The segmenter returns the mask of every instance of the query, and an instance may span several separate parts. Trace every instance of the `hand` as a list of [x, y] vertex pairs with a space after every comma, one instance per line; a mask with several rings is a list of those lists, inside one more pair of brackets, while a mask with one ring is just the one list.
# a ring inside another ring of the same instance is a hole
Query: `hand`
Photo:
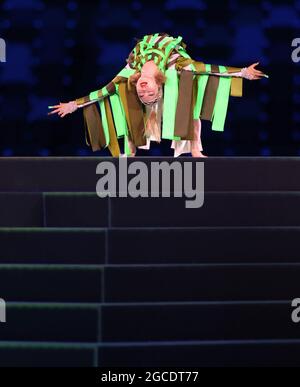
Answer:
[[76, 101], [70, 101], [72, 102], [65, 103], [61, 103], [58, 105], [52, 106], [48, 108], [51, 109], [55, 109], [51, 112], [47, 114], [49, 115], [52, 115], [57, 114], [62, 118], [69, 114], [71, 114], [77, 110], [78, 108]]
[[256, 68], [259, 64], [259, 62], [258, 62], [242, 70], [243, 77], [249, 80], [259, 80], [264, 77], [265, 77], [265, 74], [259, 70], [256, 69]]

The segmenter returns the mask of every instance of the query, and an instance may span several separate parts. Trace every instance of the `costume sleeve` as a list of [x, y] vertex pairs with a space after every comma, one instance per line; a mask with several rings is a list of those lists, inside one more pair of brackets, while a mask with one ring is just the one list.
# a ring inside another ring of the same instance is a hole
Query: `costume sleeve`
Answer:
[[116, 91], [116, 86], [114, 80], [108, 84], [104, 87], [98, 90], [92, 92], [88, 95], [84, 97], [75, 100], [78, 107], [84, 107], [101, 100], [107, 97], [108, 96], [113, 95]]
[[128, 78], [136, 72], [127, 65], [113, 80], [104, 87], [98, 90], [92, 92], [87, 96], [77, 99], [76, 98], [76, 103], [78, 107], [85, 107], [89, 105], [102, 100], [109, 96], [110, 96], [116, 93], [116, 85], [119, 83], [125, 79], [123, 78]]
[[[229, 66], [208, 65], [203, 63], [200, 67], [204, 68], [204, 66], [206, 70], [210, 68], [210, 71], [207, 72], [212, 76], [223, 77], [231, 78], [230, 96], [235, 97], [242, 97], [243, 95], [243, 69]], [[197, 64], [202, 62], [195, 62], [195, 63], [197, 67]]]
[[224, 73], [211, 73], [211, 72], [208, 74], [212, 75], [226, 77], [235, 77], [242, 78], [243, 76], [243, 72], [241, 71], [237, 72], [231, 73], [226, 72]]
[[228, 66], [210, 65], [203, 62], [197, 61], [190, 59], [182, 57], [177, 60], [176, 67], [177, 71], [182, 71], [183, 69], [193, 71], [200, 73], [204, 73], [211, 76], [220, 77], [227, 77], [231, 79], [231, 83], [230, 94], [233, 97], [243, 97], [243, 71], [242, 73], [243, 68], [240, 68]]

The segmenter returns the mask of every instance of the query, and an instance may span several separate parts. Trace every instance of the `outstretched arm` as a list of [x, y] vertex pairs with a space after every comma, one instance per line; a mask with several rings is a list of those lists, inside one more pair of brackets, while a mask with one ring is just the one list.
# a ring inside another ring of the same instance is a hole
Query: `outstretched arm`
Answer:
[[101, 89], [91, 92], [88, 96], [81, 98], [75, 100], [67, 103], [61, 103], [58, 105], [48, 107], [53, 110], [47, 115], [51, 115], [58, 114], [62, 118], [69, 114], [74, 113], [78, 108], [82, 108], [99, 101], [111, 95], [115, 94], [116, 90], [116, 84], [123, 80], [125, 76], [128, 77], [134, 73], [134, 70], [130, 70], [127, 65], [110, 83]]
[[228, 73], [229, 72], [223, 73], [211, 73], [212, 75], [223, 76], [239, 77], [244, 78], [250, 80], [259, 80], [263, 78], [268, 78], [268, 76], [261, 71], [255, 68], [259, 65], [259, 61], [258, 63], [252, 64], [251, 66], [240, 69], [242, 70], [238, 72]]
[[[261, 71], [256, 68], [259, 64], [259, 62], [251, 65], [251, 66], [243, 68], [239, 68], [224, 66], [227, 71], [223, 72], [219, 72], [220, 66], [208, 65], [202, 62], [193, 60], [192, 58], [179, 57], [179, 54], [175, 54], [177, 55], [171, 58], [169, 68], [175, 68], [179, 71], [184, 70], [193, 71], [197, 75], [213, 75], [222, 77], [243, 78], [250, 80], [258, 80], [264, 77], [267, 78], [269, 77]], [[209, 67], [210, 71], [207, 71]]]
[[[216, 76], [225, 77], [244, 78], [250, 80], [259, 80], [263, 78], [268, 78], [268, 76], [261, 71], [255, 68], [259, 65], [259, 62], [251, 65], [251, 66], [243, 68], [240, 69], [236, 68], [227, 67], [227, 71], [221, 73], [217, 71], [213, 71], [213, 67], [216, 67], [216, 66], [211, 66], [212, 70], [207, 72], [205, 69], [205, 64], [201, 62], [194, 62], [194, 66], [196, 67], [195, 75], [196, 74], [202, 75], [200, 74], [212, 75]], [[188, 66], [184, 69], [192, 69], [192, 66]], [[217, 66], [217, 70], [219, 67]]]
[[230, 95], [234, 97], [242, 97], [243, 93], [243, 79], [254, 80], [258, 80], [264, 77], [269, 78], [263, 72], [257, 69], [258, 63], [256, 63], [248, 67], [244, 68], [239, 68], [227, 66], [222, 66], [210, 65], [200, 62], [192, 60], [181, 59], [176, 67], [179, 71], [183, 68], [194, 72], [195, 75], [209, 75], [222, 78], [227, 77], [231, 79], [231, 88]]
[[98, 90], [91, 93], [87, 96], [67, 103], [60, 103], [59, 105], [51, 106], [48, 108], [54, 110], [48, 114], [50, 115], [57, 114], [62, 118], [69, 114], [74, 113], [78, 108], [82, 108], [101, 100], [105, 98], [110, 95], [114, 94], [116, 91], [116, 87], [115, 83], [118, 77], [116, 77], [113, 81], [103, 88]]

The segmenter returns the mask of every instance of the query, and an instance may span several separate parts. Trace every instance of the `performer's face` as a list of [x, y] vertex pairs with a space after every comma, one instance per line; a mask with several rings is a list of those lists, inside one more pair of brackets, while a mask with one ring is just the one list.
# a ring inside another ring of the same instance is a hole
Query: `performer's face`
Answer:
[[158, 85], [154, 76], [142, 75], [138, 81], [136, 87], [138, 95], [141, 101], [147, 104], [153, 101], [158, 98], [159, 92], [159, 85]]

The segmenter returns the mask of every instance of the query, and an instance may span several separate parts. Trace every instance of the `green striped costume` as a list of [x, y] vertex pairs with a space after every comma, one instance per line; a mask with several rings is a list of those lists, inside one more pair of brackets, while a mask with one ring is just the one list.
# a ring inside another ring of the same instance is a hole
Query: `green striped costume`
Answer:
[[[147, 61], [153, 60], [166, 77], [166, 82], [164, 86], [164, 104], [162, 134], [162, 139], [175, 140], [193, 140], [194, 130], [193, 121], [200, 118], [212, 122], [212, 130], [223, 131], [230, 96], [242, 97], [242, 77], [229, 76], [242, 70], [238, 68], [210, 65], [195, 61], [188, 54], [181, 37], [174, 38], [166, 34], [147, 35], [139, 41], [127, 59], [128, 65], [105, 87], [91, 93], [87, 96], [76, 100], [77, 105], [84, 108], [84, 114], [86, 126], [86, 136], [87, 142], [94, 151], [107, 147], [115, 158], [121, 154], [118, 139], [124, 138], [125, 153], [130, 154], [128, 139], [137, 147], [146, 145], [145, 128], [145, 108], [138, 98], [135, 88], [129, 81], [130, 76], [140, 71]], [[178, 58], [172, 61], [172, 54], [179, 54]], [[183, 70], [189, 65], [192, 71]], [[228, 76], [222, 77], [222, 72]]]

